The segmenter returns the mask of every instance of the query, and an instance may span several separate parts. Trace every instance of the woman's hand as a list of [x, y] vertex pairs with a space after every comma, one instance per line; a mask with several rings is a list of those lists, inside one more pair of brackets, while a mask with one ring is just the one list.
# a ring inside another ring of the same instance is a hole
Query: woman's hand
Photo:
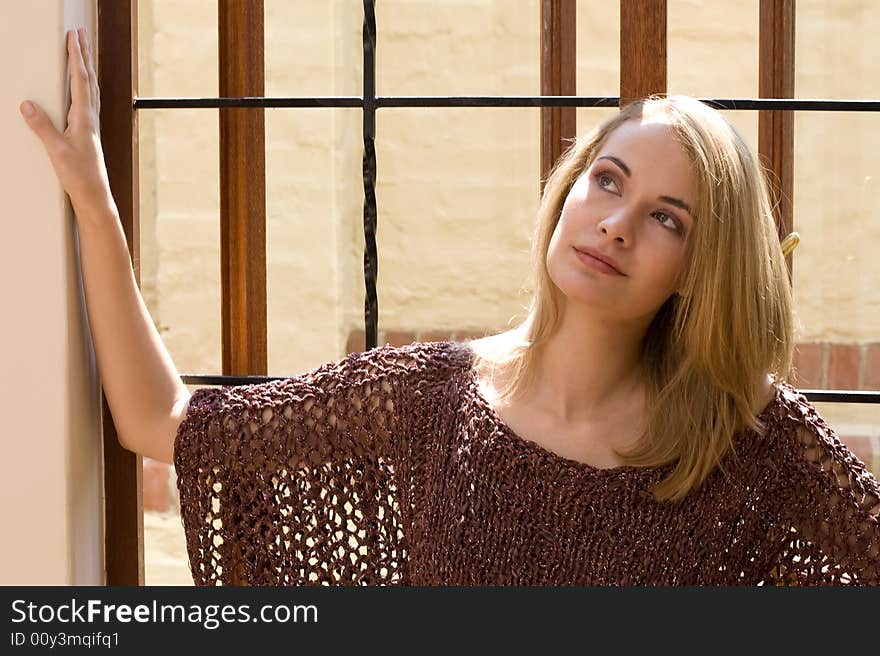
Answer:
[[59, 133], [44, 110], [35, 103], [27, 101], [21, 104], [20, 110], [28, 125], [41, 140], [59, 180], [70, 199], [76, 214], [115, 209], [101, 145], [99, 121], [100, 101], [98, 84], [85, 28], [68, 32], [67, 45], [70, 76], [71, 105], [67, 116], [67, 126], [63, 134]]

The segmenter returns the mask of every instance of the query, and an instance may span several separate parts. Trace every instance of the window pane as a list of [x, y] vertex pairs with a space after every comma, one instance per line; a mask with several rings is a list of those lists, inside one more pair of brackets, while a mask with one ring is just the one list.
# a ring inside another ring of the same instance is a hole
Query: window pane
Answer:
[[[180, 110], [146, 110], [139, 113], [138, 127], [139, 155], [139, 200], [141, 289], [149, 312], [180, 374], [219, 373], [221, 368], [218, 118], [217, 110], [184, 109]], [[182, 524], [173, 503], [168, 511], [144, 509], [144, 545], [145, 581], [147, 585], [193, 585], [189, 570]], [[173, 488], [173, 468], [145, 460], [144, 473], [145, 501], [158, 497], [169, 501]], [[198, 386], [187, 386], [191, 393]]]
[[758, 62], [759, 0], [726, 0], [722, 2], [705, 2], [701, 0], [668, 0], [668, 88], [671, 93], [680, 93], [701, 97], [756, 97], [758, 93]]
[[[800, 341], [827, 345], [823, 367], [824, 373], [817, 386], [858, 388], [862, 380], [878, 374], [865, 364], [863, 374], [859, 374], [863, 345], [877, 342], [877, 327], [880, 323], [880, 297], [876, 283], [880, 276], [880, 264], [876, 255], [876, 246], [880, 241], [880, 194], [878, 190], [880, 167], [874, 155], [880, 145], [880, 116], [866, 113], [796, 112], [795, 117], [794, 224], [802, 239], [793, 256], [794, 285], [797, 309], [805, 332]], [[876, 405], [830, 404], [830, 424], [872, 425], [875, 435], [878, 416]]]
[[138, 35], [139, 97], [216, 97], [218, 93], [218, 15], [217, 0], [138, 0]]
[[432, 0], [384, 0], [376, 3], [377, 39], [377, 95], [536, 95], [539, 89], [540, 61], [540, 0], [462, 0], [439, 2]]
[[577, 94], [585, 96], [617, 96], [619, 92], [620, 60], [620, 23], [619, 2], [609, 2], [605, 0], [579, 0], [576, 4], [577, 20]]
[[528, 273], [531, 232], [538, 204], [539, 108], [471, 108], [463, 109], [386, 109], [377, 115], [379, 279], [380, 329], [413, 332], [500, 331], [506, 328], [511, 317], [520, 313], [526, 298], [521, 289]]
[[267, 245], [267, 269], [268, 373], [274, 376], [289, 376], [306, 371], [326, 362], [344, 357], [347, 340], [352, 330], [363, 330], [364, 298], [363, 253], [362, 113], [360, 109], [285, 109], [266, 109]]
[[148, 308], [180, 373], [214, 373], [221, 372], [219, 186], [218, 110], [182, 109], [178, 110], [146, 110], [139, 114], [139, 182], [141, 261], [141, 282]]
[[362, 37], [363, 5], [362, 0], [335, 0], [331, 2], [292, 2], [288, 0], [265, 0], [265, 96], [361, 96], [362, 90], [363, 43]]
[[880, 77], [880, 60], [878, 54], [876, 35], [880, 32], [880, 4], [873, 0], [841, 0], [834, 2], [823, 0], [797, 0], [795, 21], [796, 41], [795, 67], [796, 71], [795, 92], [797, 97], [838, 99], [855, 98], [877, 98], [880, 93], [877, 82]]
[[[875, 282], [878, 278], [877, 259], [872, 253], [880, 239], [880, 197], [877, 184], [880, 172], [874, 154], [880, 143], [877, 133], [879, 117], [865, 113], [800, 112], [795, 114], [795, 225], [802, 238], [797, 251], [801, 261], [795, 264], [795, 275], [804, 282], [800, 295], [809, 328], [821, 334], [834, 333], [854, 335], [863, 330], [866, 338], [874, 335], [876, 326], [880, 324], [880, 309]], [[848, 327], [842, 328], [843, 316]]]

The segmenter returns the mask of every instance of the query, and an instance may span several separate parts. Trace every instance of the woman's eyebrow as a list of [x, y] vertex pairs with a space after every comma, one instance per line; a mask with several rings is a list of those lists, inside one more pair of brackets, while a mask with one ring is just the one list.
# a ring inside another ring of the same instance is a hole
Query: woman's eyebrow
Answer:
[[[681, 209], [687, 212], [693, 216], [693, 213], [690, 207], [682, 200], [674, 197], [666, 196], [659, 196], [658, 199]], [[622, 161], [618, 158], [612, 155], [604, 155], [596, 159], [598, 160], [606, 159], [617, 165], [627, 177], [631, 179], [632, 175], [630, 168]]]
[[601, 156], [602, 157], [596, 158], [599, 160], [606, 159], [611, 161], [617, 165], [623, 172], [627, 177], [631, 177], [631, 171], [627, 165], [618, 158], [611, 155]]

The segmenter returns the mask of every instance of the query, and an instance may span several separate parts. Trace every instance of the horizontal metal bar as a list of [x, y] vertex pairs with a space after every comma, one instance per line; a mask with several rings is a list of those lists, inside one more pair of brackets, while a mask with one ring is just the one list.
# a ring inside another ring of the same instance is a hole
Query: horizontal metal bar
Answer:
[[[462, 97], [431, 96], [427, 97], [379, 97], [375, 99], [376, 107], [528, 107], [554, 106], [615, 107], [619, 104], [619, 97], [539, 96], [496, 96]], [[264, 108], [281, 107], [363, 107], [363, 97], [346, 97], [304, 97], [300, 98], [282, 97], [208, 98], [135, 98], [134, 109], [248, 107]]]
[[823, 390], [809, 389], [807, 390], [797, 390], [802, 393], [812, 402], [849, 403], [880, 403], [880, 391], [829, 390]]
[[232, 98], [134, 98], [134, 109], [174, 109], [197, 108], [242, 107], [261, 107], [265, 108], [282, 107], [330, 108], [335, 107], [363, 107], [363, 99], [359, 96], [343, 97], [254, 97]]
[[185, 374], [181, 376], [181, 381], [187, 385], [242, 385], [257, 384], [279, 380], [287, 380], [289, 376], [276, 377], [268, 376], [243, 376], [221, 375], [207, 375]]
[[560, 107], [619, 107], [619, 97], [613, 96], [462, 96], [449, 96], [413, 97], [399, 96], [395, 97], [377, 97], [377, 107]]
[[774, 110], [848, 112], [875, 112], [880, 111], [880, 100], [868, 99], [835, 100], [817, 99], [716, 99], [705, 98], [700, 100], [719, 109], [732, 110]]
[[[611, 96], [380, 96], [375, 99], [375, 108], [392, 107], [619, 107], [619, 97]], [[356, 96], [338, 97], [255, 97], [233, 98], [134, 98], [134, 109], [171, 109], [237, 107], [280, 108], [314, 108], [363, 107], [363, 98]], [[866, 99], [835, 100], [821, 99], [811, 99], [699, 98], [704, 102], [722, 110], [770, 110], [839, 112], [843, 111], [880, 112], [880, 100]]]
[[[811, 402], [850, 403], [880, 404], [880, 390], [874, 391], [799, 389]], [[220, 386], [257, 384], [274, 381], [290, 379], [290, 376], [235, 376], [186, 374], [181, 376], [182, 383], [189, 385], [216, 385]]]

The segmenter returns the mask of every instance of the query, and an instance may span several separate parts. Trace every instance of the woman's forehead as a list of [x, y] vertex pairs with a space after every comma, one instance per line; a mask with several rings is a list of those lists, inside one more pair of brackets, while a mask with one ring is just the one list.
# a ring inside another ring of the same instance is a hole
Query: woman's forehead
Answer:
[[615, 162], [620, 169], [623, 164], [623, 172], [627, 177], [640, 178], [649, 178], [663, 188], [662, 194], [686, 199], [687, 203], [693, 208], [696, 183], [692, 163], [685, 150], [675, 136], [674, 130], [667, 120], [630, 120], [619, 126], [608, 135], [596, 156], [596, 161], [608, 159]]
[[634, 148], [639, 146], [657, 148], [657, 147], [675, 149], [680, 150], [684, 155], [684, 150], [676, 139], [674, 129], [669, 120], [661, 116], [651, 118], [631, 119], [626, 121], [613, 130], [605, 139], [604, 147], [614, 146]]

